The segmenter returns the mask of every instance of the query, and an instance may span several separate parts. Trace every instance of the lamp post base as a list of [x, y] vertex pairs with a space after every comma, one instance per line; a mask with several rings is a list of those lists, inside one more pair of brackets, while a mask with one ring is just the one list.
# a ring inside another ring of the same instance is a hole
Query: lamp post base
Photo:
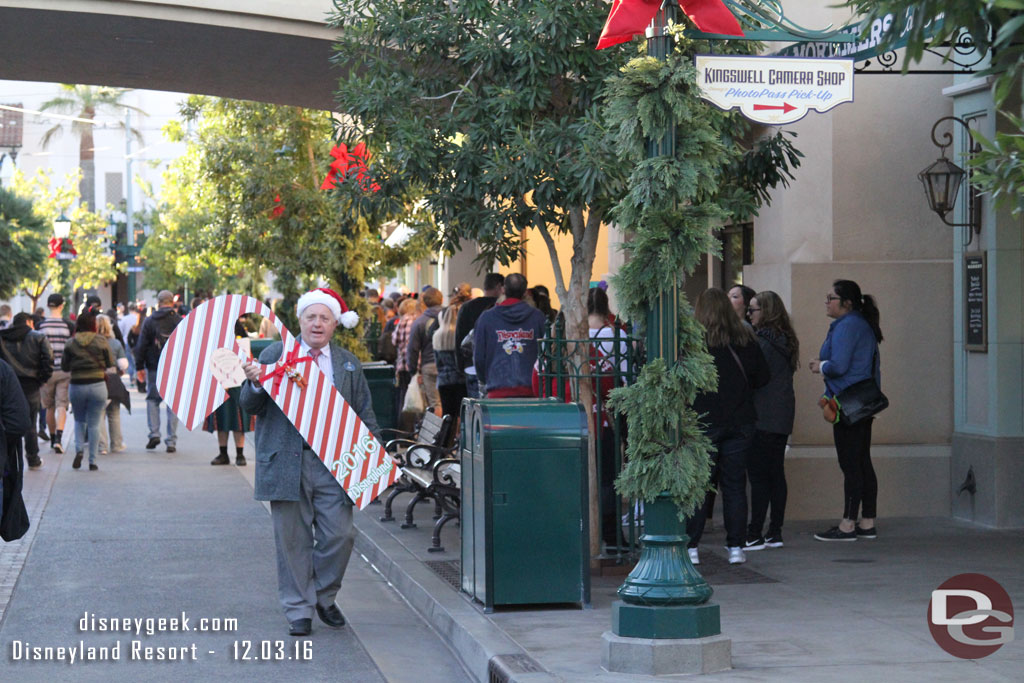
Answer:
[[622, 601], [615, 601], [612, 606], [612, 633], [620, 637], [636, 639], [695, 639], [720, 635], [720, 613], [718, 604], [667, 606], [649, 606], [628, 604]]
[[[731, 639], [724, 635], [679, 639], [654, 639], [622, 637], [606, 631], [602, 637], [602, 666], [610, 672], [651, 675], [692, 674], [705, 674], [731, 669]], [[685, 607], [677, 609], [695, 609]]]

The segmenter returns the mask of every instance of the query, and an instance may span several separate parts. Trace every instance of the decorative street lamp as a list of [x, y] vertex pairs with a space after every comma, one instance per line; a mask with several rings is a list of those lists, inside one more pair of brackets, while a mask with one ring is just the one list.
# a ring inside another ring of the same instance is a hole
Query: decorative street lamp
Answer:
[[[936, 130], [942, 122], [949, 120], [960, 124], [969, 132], [970, 126], [962, 119], [952, 116], [946, 116], [936, 120], [931, 132], [932, 141], [941, 151], [941, 157], [918, 174], [924, 188], [930, 210], [937, 214], [944, 223], [952, 227], [970, 227], [974, 234], [980, 234], [981, 227], [980, 214], [977, 198], [973, 192], [971, 198], [972, 204], [969, 210], [969, 221], [965, 223], [952, 223], [946, 217], [955, 207], [960, 187], [967, 173], [961, 168], [946, 158], [946, 149], [953, 143], [953, 137], [950, 131], [943, 133], [943, 143], [936, 136]], [[970, 151], [974, 151], [973, 144]]]
[[64, 240], [69, 239], [71, 227], [71, 220], [62, 212], [60, 216], [54, 221], [53, 227], [55, 237], [59, 240]]
[[71, 292], [69, 270], [70, 262], [77, 254], [70, 239], [71, 221], [63, 212], [53, 223], [54, 239], [50, 241], [51, 251], [50, 256], [59, 260], [61, 267], [61, 288], [66, 302], [70, 300]]

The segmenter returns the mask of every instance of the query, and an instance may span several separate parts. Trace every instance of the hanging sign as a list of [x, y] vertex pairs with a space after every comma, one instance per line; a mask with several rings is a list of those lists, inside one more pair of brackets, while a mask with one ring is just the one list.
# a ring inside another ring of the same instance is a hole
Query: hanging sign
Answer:
[[260, 299], [241, 295], [222, 295], [202, 303], [181, 320], [169, 338], [161, 354], [157, 374], [157, 388], [168, 406], [190, 430], [196, 429], [227, 397], [226, 388], [239, 385], [244, 378], [242, 363], [249, 359], [248, 340], [235, 339], [234, 325], [240, 314], [255, 312], [269, 319], [280, 332], [283, 346], [281, 357], [272, 365], [265, 366], [259, 383], [318, 456], [355, 504], [362, 510], [398, 478], [398, 468], [353, 409], [309, 356], [300, 357], [300, 343]]
[[827, 59], [760, 57], [740, 55], [698, 55], [696, 59], [697, 81], [702, 97], [723, 109], [739, 108], [746, 118], [762, 123], [772, 125], [791, 123], [802, 118], [810, 111], [825, 112], [840, 104], [853, 101], [853, 60]]

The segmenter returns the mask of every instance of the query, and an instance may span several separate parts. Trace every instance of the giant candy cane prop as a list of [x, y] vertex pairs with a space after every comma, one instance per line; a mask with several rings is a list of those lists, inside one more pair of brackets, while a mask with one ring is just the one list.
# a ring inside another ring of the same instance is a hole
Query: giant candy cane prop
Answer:
[[241, 314], [255, 312], [269, 318], [282, 335], [283, 355], [261, 378], [261, 384], [360, 509], [366, 506], [396, 480], [399, 469], [355, 412], [313, 362], [295, 362], [299, 351], [299, 341], [259, 299], [242, 295], [222, 295], [200, 304], [180, 322], [170, 337], [160, 357], [157, 379], [158, 390], [170, 408], [190, 430], [196, 429], [226, 398], [226, 389], [215, 377], [211, 369], [214, 352], [226, 348], [242, 360], [248, 360], [234, 336], [234, 323]]

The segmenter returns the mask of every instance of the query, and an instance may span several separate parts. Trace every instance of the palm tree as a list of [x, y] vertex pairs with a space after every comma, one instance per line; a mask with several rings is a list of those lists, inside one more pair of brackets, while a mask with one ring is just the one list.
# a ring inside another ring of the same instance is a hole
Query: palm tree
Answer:
[[[69, 114], [79, 119], [71, 122], [72, 132], [80, 136], [79, 165], [83, 173], [79, 186], [81, 201], [90, 204], [95, 203], [95, 178], [93, 124], [85, 121], [92, 121], [98, 113], [119, 113], [126, 109], [146, 115], [141, 109], [121, 102], [122, 97], [131, 90], [102, 86], [77, 85], [61, 84], [62, 94], [43, 103], [40, 107], [41, 112], [50, 110], [64, 114]], [[41, 139], [41, 145], [44, 150], [53, 139], [63, 133], [64, 123], [59, 123], [46, 131]], [[141, 132], [134, 128], [129, 128], [127, 132], [141, 144], [142, 140]], [[118, 127], [125, 129], [124, 121], [119, 121]]]

